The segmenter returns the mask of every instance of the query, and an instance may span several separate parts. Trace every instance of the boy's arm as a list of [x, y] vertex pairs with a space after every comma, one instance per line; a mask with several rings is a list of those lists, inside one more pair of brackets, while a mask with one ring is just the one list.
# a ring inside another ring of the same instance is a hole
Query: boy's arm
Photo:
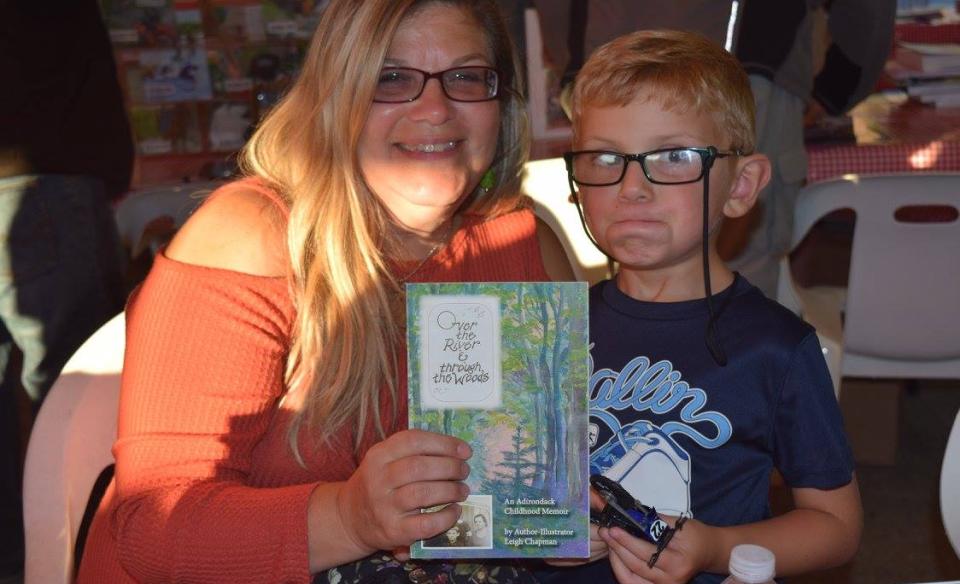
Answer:
[[852, 558], [859, 545], [862, 527], [862, 511], [858, 486], [854, 477], [849, 484], [832, 490], [824, 490], [812, 488], [793, 488], [794, 509], [782, 515], [757, 523], [725, 528], [717, 528], [722, 558], [719, 566], [711, 566], [711, 571], [726, 571], [729, 554], [733, 547], [741, 543], [754, 543], [768, 548], [775, 554], [777, 576], [788, 576], [825, 569], [844, 564]]
[[849, 484], [835, 489], [794, 488], [793, 492], [795, 508], [785, 514], [756, 523], [727, 527], [713, 527], [695, 520], [687, 521], [660, 556], [654, 567], [649, 569], [645, 563], [656, 548], [651, 544], [633, 537], [619, 529], [601, 529], [600, 536], [607, 541], [611, 553], [610, 559], [615, 575], [622, 584], [685, 582], [700, 572], [727, 573], [730, 553], [735, 546], [742, 543], [752, 543], [766, 547], [775, 553], [777, 576], [787, 576], [816, 571], [840, 565], [850, 560], [858, 548], [862, 526], [862, 511], [855, 477]]

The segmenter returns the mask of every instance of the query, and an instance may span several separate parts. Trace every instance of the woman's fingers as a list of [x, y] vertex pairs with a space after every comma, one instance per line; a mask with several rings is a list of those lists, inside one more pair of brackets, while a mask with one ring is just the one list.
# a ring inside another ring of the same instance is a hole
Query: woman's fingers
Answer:
[[405, 485], [395, 490], [394, 495], [398, 509], [415, 512], [419, 512], [419, 510], [449, 503], [465, 501], [469, 493], [469, 489], [465, 483], [452, 481], [434, 481], [428, 482], [420, 481]]
[[452, 526], [459, 516], [459, 505], [449, 505], [434, 512], [421, 513], [421, 509], [463, 501], [470, 492], [462, 481], [469, 475], [469, 467], [465, 461], [471, 454], [470, 447], [464, 441], [445, 435], [419, 430], [405, 430], [395, 434], [371, 448], [341, 493], [345, 523], [361, 542], [377, 549], [391, 549], [407, 546], [414, 541], [434, 536]]
[[381, 464], [387, 464], [393, 461], [407, 457], [424, 455], [457, 458], [461, 460], [467, 460], [472, 454], [470, 446], [462, 440], [451, 436], [415, 429], [399, 431], [385, 440], [372, 447], [367, 454], [368, 458], [372, 457]]
[[380, 478], [386, 488], [397, 489], [412, 483], [431, 481], [460, 481], [466, 479], [469, 474], [469, 467], [466, 462], [458, 458], [443, 456], [430, 456], [416, 455], [395, 460], [386, 465]]

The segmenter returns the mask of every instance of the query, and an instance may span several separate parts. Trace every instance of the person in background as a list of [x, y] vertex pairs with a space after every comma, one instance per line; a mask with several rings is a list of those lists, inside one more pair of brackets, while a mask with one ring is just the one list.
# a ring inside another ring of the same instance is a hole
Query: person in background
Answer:
[[[122, 309], [124, 299], [123, 258], [110, 204], [129, 189], [133, 162], [133, 145], [109, 41], [96, 0], [7, 1], [0, 3], [0, 156], [0, 435], [0, 582], [19, 582], [24, 559], [21, 491], [21, 456], [25, 446], [21, 430], [31, 422], [21, 418], [35, 414], [66, 361], [90, 334]], [[17, 407], [24, 389], [30, 407]]]
[[[676, 31], [635, 31], [596, 49], [577, 76], [572, 93], [573, 150], [564, 155], [571, 187], [588, 236], [620, 266], [614, 279], [595, 284], [590, 293], [591, 374], [590, 401], [591, 444], [590, 471], [618, 482], [640, 503], [654, 507], [677, 531], [658, 557], [655, 546], [618, 528], [594, 528], [594, 561], [607, 546], [610, 558], [574, 567], [566, 560], [542, 577], [543, 582], [706, 583], [723, 581], [731, 549], [742, 542], [759, 544], [775, 552], [778, 575], [788, 576], [833, 567], [848, 561], [857, 549], [862, 527], [862, 514], [852, 458], [832, 384], [815, 330], [728, 268], [716, 252], [717, 236], [724, 220], [747, 214], [770, 175], [770, 160], [755, 152], [753, 99], [747, 76], [735, 58], [702, 35]], [[771, 518], [768, 497], [772, 470], [777, 469], [793, 493], [794, 508]]]
[[[779, 262], [791, 244], [795, 199], [805, 180], [807, 163], [803, 132], [805, 110], [809, 120], [825, 112], [835, 116], [848, 111], [874, 90], [892, 44], [896, 0], [789, 0], [777, 2], [742, 2], [706, 0], [534, 0], [541, 20], [545, 49], [565, 88], [564, 96], [569, 95], [569, 86], [583, 62], [597, 47], [625, 33], [643, 29], [673, 29], [699, 32], [735, 54], [748, 72], [756, 103], [758, 151], [769, 156], [773, 173], [757, 204], [747, 216], [727, 221], [718, 241], [718, 250], [732, 268], [748, 277], [767, 297], [776, 298]], [[815, 33], [817, 20], [825, 16], [829, 38], [825, 45]]]
[[[260, 125], [242, 153], [247, 177], [215, 191], [176, 235], [127, 304], [127, 334], [115, 476], [94, 519], [80, 566], [78, 583], [238, 582], [385, 581], [407, 578], [408, 545], [447, 531], [458, 520], [467, 492], [469, 445], [449, 436], [407, 429], [404, 283], [413, 282], [484, 281], [542, 281], [571, 278], [571, 269], [555, 235], [537, 221], [520, 191], [520, 176], [528, 149], [524, 101], [516, 58], [493, 0], [331, 0], [315, 32], [302, 72], [289, 92]], [[415, 568], [424, 582], [466, 579], [451, 563], [433, 562]], [[498, 571], [500, 582], [530, 582], [531, 576], [515, 563], [504, 562]], [[439, 505], [443, 508], [425, 515], [419, 509]]]
[[[776, 298], [780, 260], [791, 248], [796, 197], [805, 183], [807, 171], [807, 158], [804, 142], [804, 123], [826, 114], [839, 115], [847, 112], [874, 91], [892, 46], [897, 0], [829, 0], [811, 3], [806, 0], [793, 0], [789, 2], [745, 2], [743, 6], [735, 54], [749, 74], [757, 112], [757, 150], [769, 156], [772, 166], [771, 180], [751, 213], [727, 223], [718, 243], [731, 268], [745, 275], [769, 297]], [[818, 51], [817, 18], [825, 14], [828, 37], [824, 47]]]

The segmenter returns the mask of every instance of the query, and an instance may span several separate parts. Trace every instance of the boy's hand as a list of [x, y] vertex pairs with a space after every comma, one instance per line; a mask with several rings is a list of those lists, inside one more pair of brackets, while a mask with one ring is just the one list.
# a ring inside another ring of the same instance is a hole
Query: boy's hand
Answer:
[[[647, 566], [649, 559], [656, 551], [656, 545], [632, 536], [620, 528], [601, 529], [599, 535], [608, 544], [610, 551], [610, 562], [617, 580], [622, 584], [662, 584], [685, 583], [712, 563], [713, 556], [716, 552], [713, 546], [715, 539], [711, 537], [710, 527], [696, 520], [688, 519], [674, 535], [668, 546], [662, 552], [652, 569]], [[673, 528], [676, 523], [676, 517], [663, 517]]]
[[590, 556], [588, 559], [574, 558], [567, 559], [563, 558], [546, 559], [545, 561], [548, 565], [560, 567], [572, 567], [594, 562], [607, 556], [609, 551], [606, 541], [601, 538], [599, 534], [598, 528], [595, 524], [590, 524]]

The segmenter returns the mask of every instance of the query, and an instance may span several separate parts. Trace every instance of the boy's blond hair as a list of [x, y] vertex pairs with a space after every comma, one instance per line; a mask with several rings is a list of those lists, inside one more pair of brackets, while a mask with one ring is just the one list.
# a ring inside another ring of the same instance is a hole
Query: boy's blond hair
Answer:
[[571, 105], [574, 134], [578, 133], [584, 106], [625, 106], [638, 97], [658, 100], [665, 109], [682, 113], [691, 110], [711, 116], [720, 132], [731, 140], [731, 144], [714, 144], [717, 148], [752, 153], [755, 147], [755, 112], [754, 101], [748, 77], [736, 58], [708, 38], [693, 32], [666, 30], [642, 30], [619, 37], [598, 48], [590, 57], [576, 77], [573, 88]]

